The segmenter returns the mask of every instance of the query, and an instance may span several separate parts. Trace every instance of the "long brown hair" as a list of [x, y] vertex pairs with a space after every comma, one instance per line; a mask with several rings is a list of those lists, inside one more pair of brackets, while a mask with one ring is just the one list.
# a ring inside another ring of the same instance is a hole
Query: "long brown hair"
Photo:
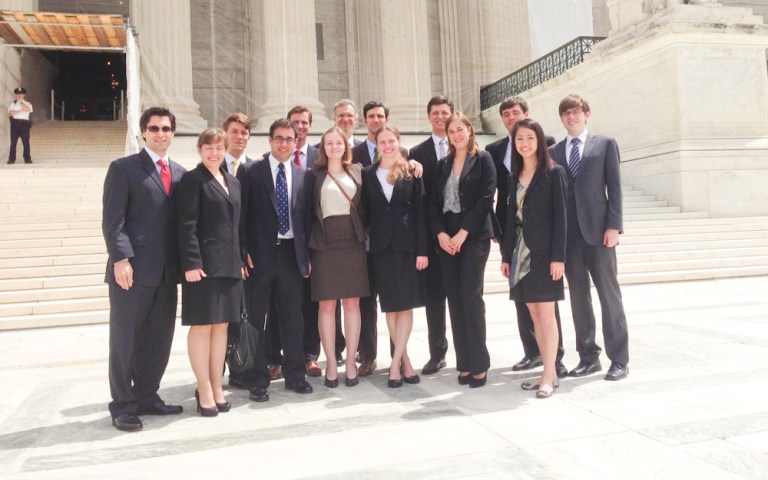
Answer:
[[[391, 184], [395, 184], [398, 179], [410, 180], [412, 176], [410, 165], [402, 155], [399, 150], [396, 153], [395, 162], [386, 180]], [[385, 124], [376, 131], [375, 138], [378, 144], [378, 138], [381, 133], [385, 131], [388, 131], [394, 134], [399, 142], [400, 140], [400, 134], [397, 128], [388, 124]]]
[[[445, 124], [446, 134], [450, 126], [454, 121], [459, 121], [465, 125], [469, 131], [468, 148], [468, 155], [475, 155], [478, 148], [476, 142], [474, 129], [468, 117], [460, 111], [457, 111], [449, 116]], [[449, 153], [455, 156], [456, 152], [455, 147], [449, 137]]]
[[324, 133], [321, 138], [319, 148], [319, 156], [313, 165], [316, 167], [327, 170], [328, 166], [328, 158], [325, 149], [325, 140], [328, 134], [333, 133], [338, 133], [343, 139], [345, 146], [345, 151], [342, 157], [342, 163], [345, 168], [352, 163], [352, 153], [349, 145], [348, 138], [343, 132], [342, 130], [335, 126], [333, 126]]

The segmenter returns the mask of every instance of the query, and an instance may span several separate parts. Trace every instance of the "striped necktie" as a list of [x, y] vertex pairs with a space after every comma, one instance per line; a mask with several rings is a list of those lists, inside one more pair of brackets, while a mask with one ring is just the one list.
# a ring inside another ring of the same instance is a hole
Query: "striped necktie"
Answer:
[[571, 142], [571, 151], [569, 157], [568, 167], [573, 178], [577, 177], [581, 161], [581, 156], [579, 152], [579, 146], [581, 142], [579, 138], [573, 138]]

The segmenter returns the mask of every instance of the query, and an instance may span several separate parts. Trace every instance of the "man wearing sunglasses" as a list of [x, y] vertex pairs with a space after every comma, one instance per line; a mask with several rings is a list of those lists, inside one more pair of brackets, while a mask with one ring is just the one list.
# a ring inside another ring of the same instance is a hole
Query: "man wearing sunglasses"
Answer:
[[113, 161], [109, 167], [104, 184], [102, 229], [109, 256], [105, 280], [109, 287], [110, 310], [109, 377], [112, 401], [109, 405], [113, 425], [120, 431], [137, 431], [142, 429], [141, 415], [165, 415], [182, 413], [182, 406], [166, 404], [158, 395], [159, 385], [168, 363], [175, 324], [179, 269], [172, 193], [186, 170], [168, 158], [168, 152], [176, 127], [175, 117], [168, 109], [153, 107], [146, 110], [140, 118], [140, 128], [146, 147], [139, 153]]

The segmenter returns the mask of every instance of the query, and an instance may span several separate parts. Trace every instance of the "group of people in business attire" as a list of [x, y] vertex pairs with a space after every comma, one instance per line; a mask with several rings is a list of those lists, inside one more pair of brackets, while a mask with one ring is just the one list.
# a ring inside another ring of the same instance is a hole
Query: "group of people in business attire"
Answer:
[[[113, 161], [105, 179], [103, 228], [109, 256], [106, 278], [110, 296], [110, 414], [117, 430], [141, 430], [140, 414], [181, 414], [182, 406], [166, 405], [157, 393], [168, 359], [174, 327], [177, 279], [182, 283], [182, 325], [189, 325], [188, 351], [197, 386], [194, 393], [200, 415], [215, 416], [230, 409], [222, 384], [228, 323], [239, 320], [244, 309], [260, 337], [253, 371], [229, 377], [230, 386], [249, 389], [252, 401], [268, 401], [270, 381], [276, 379], [268, 358], [279, 354], [286, 389], [305, 395], [314, 389], [305, 377], [323, 375], [317, 361], [321, 344], [326, 358], [324, 386], [339, 387], [339, 366], [344, 366], [344, 385], [353, 387], [376, 369], [377, 309], [386, 314], [391, 359], [387, 384], [391, 389], [421, 382], [407, 351], [415, 308], [426, 307], [430, 356], [421, 373], [430, 376], [446, 366], [446, 299], [450, 316], [459, 383], [474, 389], [486, 385], [490, 359], [487, 347], [483, 276], [493, 241], [502, 249], [502, 273], [508, 278], [526, 356], [512, 370], [524, 370], [544, 366], [540, 379], [520, 385], [542, 399], [552, 396], [561, 376], [581, 376], [601, 370], [590, 292], [590, 276], [600, 296], [607, 353], [611, 363], [606, 380], [620, 380], [628, 374], [627, 329], [616, 273], [615, 247], [622, 227], [618, 147], [613, 139], [586, 133], [589, 106], [585, 99], [571, 94], [560, 103], [560, 116], [569, 136], [550, 148], [540, 124], [529, 118], [526, 100], [514, 96], [501, 104], [500, 113], [510, 135], [480, 151], [471, 122], [446, 96], [434, 96], [426, 107], [433, 134], [408, 152], [400, 143], [400, 132], [389, 123], [389, 109], [380, 102], [369, 102], [362, 110], [368, 135], [364, 142], [353, 138], [358, 113], [352, 100], [342, 100], [333, 107], [335, 126], [325, 131], [317, 147], [306, 144], [312, 112], [299, 105], [269, 127], [269, 151], [255, 162], [244, 154], [250, 135], [250, 119], [240, 112], [229, 116], [222, 129], [207, 129], [197, 139], [201, 164], [187, 173], [166, 156], [175, 128], [175, 117], [166, 109], [154, 107], [144, 112], [139, 123], [147, 146], [141, 153]], [[580, 363], [569, 373], [562, 363], [563, 348], [557, 301], [564, 298], [563, 277], [568, 278]], [[339, 353], [340, 339], [347, 351], [346, 360]]]

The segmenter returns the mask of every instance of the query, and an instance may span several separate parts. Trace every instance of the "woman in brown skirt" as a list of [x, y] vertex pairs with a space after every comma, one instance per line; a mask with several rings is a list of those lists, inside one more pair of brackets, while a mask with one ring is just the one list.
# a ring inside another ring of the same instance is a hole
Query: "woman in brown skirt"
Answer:
[[[335, 351], [335, 311], [337, 299], [341, 299], [344, 312], [344, 328], [348, 352], [357, 352], [361, 323], [359, 298], [369, 296], [369, 290], [365, 241], [366, 237], [361, 202], [362, 185], [361, 166], [352, 163], [352, 154], [346, 137], [340, 129], [334, 127], [325, 132], [320, 143], [320, 156], [305, 177], [308, 201], [312, 202], [306, 210], [312, 217], [309, 221], [309, 246], [311, 253], [311, 284], [312, 300], [319, 302], [318, 327], [326, 361], [325, 386], [335, 388], [338, 384], [338, 376]], [[346, 361], [345, 384], [350, 387], [358, 384], [357, 369], [353, 355], [348, 355]]]

